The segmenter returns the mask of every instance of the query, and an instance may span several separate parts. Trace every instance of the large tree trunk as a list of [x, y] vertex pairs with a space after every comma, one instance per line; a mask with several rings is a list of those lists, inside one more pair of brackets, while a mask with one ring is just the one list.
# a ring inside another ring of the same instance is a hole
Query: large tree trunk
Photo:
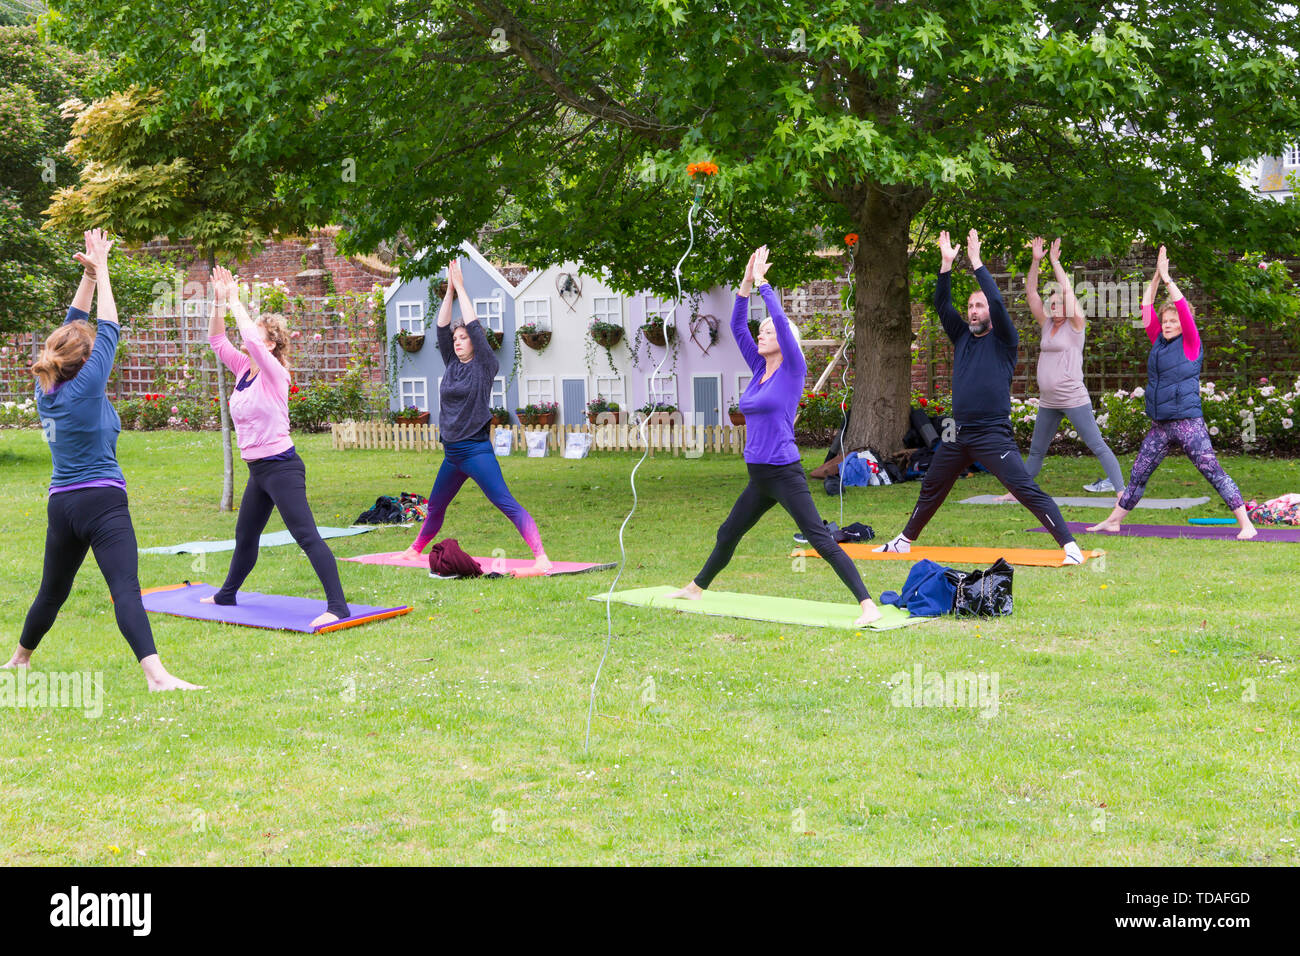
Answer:
[[870, 447], [887, 456], [902, 447], [910, 404], [911, 352], [912, 333], [908, 259], [912, 205], [873, 187], [858, 216], [859, 247], [853, 261], [855, 311], [854, 354], [854, 391], [847, 441], [850, 451]]

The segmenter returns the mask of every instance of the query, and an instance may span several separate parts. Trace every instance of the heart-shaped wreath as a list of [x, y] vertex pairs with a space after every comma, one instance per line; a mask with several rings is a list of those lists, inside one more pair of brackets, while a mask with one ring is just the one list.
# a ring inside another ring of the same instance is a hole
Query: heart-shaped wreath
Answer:
[[[710, 314], [696, 315], [690, 326], [691, 340], [701, 348], [703, 354], [707, 354], [712, 347], [718, 343], [720, 324], [718, 318]], [[702, 344], [696, 334], [707, 332], [708, 344]]]

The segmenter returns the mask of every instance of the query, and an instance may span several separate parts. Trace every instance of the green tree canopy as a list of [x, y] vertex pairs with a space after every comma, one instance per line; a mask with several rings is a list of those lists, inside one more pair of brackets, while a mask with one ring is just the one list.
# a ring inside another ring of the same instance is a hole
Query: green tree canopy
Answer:
[[292, 195], [316, 221], [341, 220], [352, 248], [364, 250], [396, 237], [430, 254], [407, 269], [426, 273], [506, 209], [513, 215], [493, 236], [502, 252], [536, 265], [572, 257], [603, 268], [622, 289], [673, 290], [672, 266], [686, 246], [687, 162], [709, 158], [721, 167], [706, 202], [709, 218], [682, 276], [689, 289], [737, 279], [750, 248], [764, 241], [773, 247], [773, 281], [786, 288], [833, 268], [814, 250], [850, 231], [863, 237], [856, 257], [854, 442], [892, 448], [906, 426], [912, 275], [933, 265], [931, 237], [938, 228], [983, 230], [986, 257], [1019, 250], [1030, 232], [1063, 233], [1073, 256], [1116, 253], [1140, 236], [1169, 243], [1181, 268], [1207, 267], [1213, 255], [1235, 246], [1289, 251], [1296, 244], [1296, 205], [1264, 203], [1238, 182], [1240, 165], [1300, 131], [1300, 25], [1284, 3], [1228, 0], [1209, 8], [1184, 1], [1101, 4], [1023, 0], [711, 2], [620, 0], [611, 3], [408, 0], [298, 0], [234, 8], [207, 0], [160, 8], [140, 0], [66, 0], [55, 19], [62, 37], [117, 56], [104, 89], [155, 88], [164, 91], [148, 123], [160, 132], [198, 108], [239, 130], [230, 157], [265, 168], [277, 195]]

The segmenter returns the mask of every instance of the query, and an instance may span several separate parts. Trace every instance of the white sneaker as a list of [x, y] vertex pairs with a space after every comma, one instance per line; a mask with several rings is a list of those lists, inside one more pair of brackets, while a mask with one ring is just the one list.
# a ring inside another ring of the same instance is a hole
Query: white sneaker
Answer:
[[1085, 491], [1096, 493], [1110, 492], [1114, 493], [1117, 491], [1108, 477], [1103, 478], [1090, 484], [1083, 486]]
[[912, 542], [900, 534], [890, 541], [873, 549], [874, 553], [910, 553], [910, 546]]

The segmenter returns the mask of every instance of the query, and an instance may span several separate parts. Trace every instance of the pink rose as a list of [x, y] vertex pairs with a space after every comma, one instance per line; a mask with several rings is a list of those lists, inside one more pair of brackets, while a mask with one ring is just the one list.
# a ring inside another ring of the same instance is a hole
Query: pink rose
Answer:
[[313, 339], [318, 341], [322, 339], [322, 334], [318, 332], [313, 335]]
[[176, 416], [179, 412], [178, 406], [174, 406], [171, 409], [171, 413]]

